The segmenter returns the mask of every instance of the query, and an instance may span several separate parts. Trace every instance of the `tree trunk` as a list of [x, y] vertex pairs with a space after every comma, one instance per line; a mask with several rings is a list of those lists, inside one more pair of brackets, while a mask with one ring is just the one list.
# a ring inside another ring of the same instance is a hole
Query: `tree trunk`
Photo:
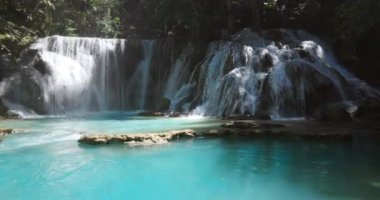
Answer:
[[252, 0], [252, 4], [251, 2], [252, 8], [252, 14], [253, 18], [252, 29], [255, 31], [261, 31], [261, 22], [263, 13], [264, 1], [262, 0]]
[[227, 18], [228, 22], [228, 30], [230, 31], [234, 31], [234, 17], [232, 9], [232, 5], [231, 0], [227, 0], [227, 13], [228, 17], [227, 15], [228, 19]]

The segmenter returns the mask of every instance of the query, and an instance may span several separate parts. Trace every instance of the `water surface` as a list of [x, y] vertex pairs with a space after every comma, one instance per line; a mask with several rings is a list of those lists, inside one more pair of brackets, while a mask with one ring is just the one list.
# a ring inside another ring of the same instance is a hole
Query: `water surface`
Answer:
[[0, 121], [0, 127], [11, 127], [20, 130], [19, 134], [7, 136], [0, 146], [0, 199], [165, 199], [316, 199], [377, 199], [380, 195], [380, 166], [378, 141], [360, 139], [348, 142], [336, 142], [287, 139], [259, 138], [254, 139], [229, 137], [221, 139], [207, 139], [203, 138], [172, 143], [168, 145], [140, 148], [130, 148], [120, 145], [97, 147], [80, 145], [75, 141], [83, 133], [118, 133], [153, 132], [187, 128], [198, 128], [208, 126], [216, 126], [219, 122], [213, 119], [169, 118], [143, 118], [124, 113], [103, 113], [98, 115], [32, 119], [15, 121]]

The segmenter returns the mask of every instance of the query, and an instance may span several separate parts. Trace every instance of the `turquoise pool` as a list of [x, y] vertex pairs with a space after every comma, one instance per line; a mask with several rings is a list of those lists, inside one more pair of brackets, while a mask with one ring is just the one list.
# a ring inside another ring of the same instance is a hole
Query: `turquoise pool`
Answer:
[[219, 121], [214, 119], [200, 118], [148, 118], [136, 117], [130, 113], [103, 113], [79, 116], [54, 117], [12, 121], [0, 121], [0, 127], [15, 128], [20, 133], [8, 136], [0, 144], [0, 199], [8, 200], [19, 199], [37, 200], [42, 199], [108, 199], [221, 199], [290, 199], [380, 199], [380, 148], [377, 147], [378, 141], [362, 139], [345, 142], [323, 142], [288, 139], [259, 138], [253, 139], [243, 138], [197, 139], [171, 143], [167, 145], [146, 147], [102, 146], [94, 146], [78, 145], [77, 140], [81, 134], [104, 133], [125, 133], [165, 131], [174, 129], [199, 128], [219, 125]]

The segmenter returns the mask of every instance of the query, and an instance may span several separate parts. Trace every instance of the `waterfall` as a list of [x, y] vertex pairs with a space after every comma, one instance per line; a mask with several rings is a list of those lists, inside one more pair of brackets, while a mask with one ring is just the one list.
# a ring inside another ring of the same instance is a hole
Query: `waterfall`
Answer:
[[128, 99], [130, 102], [130, 107], [135, 108], [142, 110], [145, 108], [149, 81], [150, 70], [152, 63], [151, 64], [153, 53], [153, 46], [154, 48], [155, 41], [151, 40], [145, 40], [147, 41], [142, 41], [144, 54], [144, 59], [138, 64], [137, 69], [129, 82], [128, 87], [129, 94]]
[[[367, 87], [353, 87], [349, 85], [359, 85], [356, 78], [336, 62], [331, 52], [318, 38], [303, 31], [277, 30], [266, 31], [260, 36], [248, 30], [244, 30], [233, 36], [231, 40], [211, 43], [209, 47], [208, 57], [202, 65], [199, 80], [205, 80], [201, 104], [194, 109], [193, 113], [199, 115], [212, 115], [223, 116], [233, 114], [247, 114], [254, 115], [260, 113], [265, 113], [273, 118], [284, 117], [297, 117], [309, 115], [320, 106], [327, 103], [347, 101], [352, 101], [371, 95]], [[358, 93], [365, 94], [361, 98], [354, 94], [354, 89]]]
[[[378, 93], [339, 65], [330, 49], [317, 37], [303, 31], [281, 30], [269, 30], [258, 34], [246, 29], [232, 36], [229, 40], [210, 42], [203, 58], [196, 53], [202, 52], [199, 45], [183, 42], [181, 48], [171, 45], [170, 40], [132, 40], [52, 36], [40, 39], [29, 47], [30, 55], [21, 63], [20, 71], [0, 83], [0, 96], [6, 106], [14, 110], [24, 110], [41, 114], [62, 114], [70, 112], [77, 112], [123, 110], [141, 110], [158, 108], [161, 98], [170, 99], [170, 110], [175, 111], [190, 112], [197, 115], [224, 116], [233, 114], [244, 115], [253, 115], [260, 114], [269, 115], [273, 118], [282, 117], [299, 117], [311, 115], [321, 105], [337, 102], [351, 103]], [[173, 63], [171, 55], [175, 55]]]
[[[190, 66], [191, 56], [194, 50], [193, 46], [190, 43], [183, 51], [180, 55], [176, 60], [173, 67], [171, 69], [166, 83], [164, 96], [171, 101], [170, 109], [174, 110], [178, 109], [178, 105], [188, 97], [190, 93], [190, 90], [196, 85], [193, 83], [186, 83], [186, 80]], [[188, 109], [183, 109], [186, 110]]]
[[119, 99], [123, 94], [116, 91], [113, 85], [121, 85], [123, 78], [119, 76], [121, 70], [119, 57], [122, 55], [125, 49], [126, 40], [110, 39], [88, 38], [69, 37], [53, 36], [52, 37], [42, 38], [32, 45], [31, 49], [39, 50], [41, 55], [41, 59], [47, 64], [48, 70], [51, 74], [44, 77], [46, 83], [43, 87], [44, 95], [44, 100], [47, 104], [49, 113], [56, 112], [60, 113], [62, 112], [82, 110], [107, 110], [114, 103], [111, 97], [116, 94]]
[[126, 40], [118, 39], [85, 38], [75, 37], [50, 36], [52, 37], [41, 38], [35, 43], [31, 45], [30, 49], [38, 52], [37, 59], [43, 62], [44, 72], [40, 78], [39, 83], [43, 105], [45, 112], [50, 113], [62, 113], [74, 111], [106, 110], [112, 107], [119, 99], [123, 96], [125, 91], [117, 91], [116, 85], [122, 85], [124, 79], [121, 75], [122, 67], [122, 56], [125, 50]]

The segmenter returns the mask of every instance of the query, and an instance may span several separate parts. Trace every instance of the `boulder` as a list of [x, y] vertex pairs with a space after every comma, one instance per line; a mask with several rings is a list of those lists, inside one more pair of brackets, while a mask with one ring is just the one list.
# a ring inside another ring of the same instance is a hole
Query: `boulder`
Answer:
[[320, 107], [327, 104], [339, 102], [344, 100], [343, 95], [346, 85], [345, 79], [334, 69], [324, 66], [318, 66], [322, 63], [313, 63], [303, 60], [297, 59], [299, 60], [287, 61], [285, 65], [277, 67], [271, 72], [270, 72], [263, 82], [262, 92], [258, 100], [256, 112], [267, 113], [275, 112], [281, 116], [286, 117], [306, 116], [311, 115]]
[[257, 112], [252, 116], [254, 120], [271, 120], [271, 116], [268, 114], [261, 112]]
[[224, 128], [235, 129], [249, 129], [257, 127], [257, 125], [251, 122], [237, 121], [231, 121], [233, 122], [229, 122], [225, 124], [224, 124], [220, 126]]
[[15, 58], [10, 54], [2, 54], [4, 55], [0, 55], [0, 81], [5, 78], [11, 74], [16, 71], [17, 67], [16, 68], [16, 64], [17, 66]]
[[183, 116], [182, 115], [182, 113], [178, 112], [169, 112], [153, 111], [146, 111], [138, 113], [138, 116], [151, 117], [164, 117], [166, 116], [174, 118], [179, 117]]
[[32, 67], [25, 66], [21, 68], [20, 72], [4, 80], [5, 84], [7, 88], [2, 95], [2, 99], [16, 104], [22, 105], [26, 108], [32, 110], [38, 114], [46, 114], [47, 110], [45, 109], [43, 89], [43, 79], [41, 73]]
[[361, 102], [360, 102], [355, 113], [354, 114], [355, 117], [359, 119], [366, 120], [376, 121], [380, 121], [380, 100], [376, 98], [369, 98], [365, 100]]
[[319, 121], [338, 122], [347, 122], [352, 121], [352, 118], [350, 113], [348, 112], [349, 108], [346, 104], [342, 103], [332, 103], [334, 104], [329, 104], [322, 106], [313, 114], [313, 118]]
[[170, 109], [171, 102], [170, 99], [163, 97], [160, 102], [159, 111], [166, 111]]
[[252, 115], [245, 115], [231, 114], [232, 115], [223, 116], [222, 119], [225, 120], [252, 120]]
[[274, 129], [285, 128], [286, 126], [286, 125], [274, 123], [260, 123], [259, 125], [258, 123], [258, 128], [263, 129]]
[[22, 119], [22, 115], [21, 117], [20, 114], [13, 112], [8, 111], [3, 117], [5, 118], [3, 119]]
[[[328, 103], [332, 103], [342, 101], [343, 97], [341, 96], [342, 90], [345, 84], [345, 79], [338, 73], [335, 70], [325, 66], [313, 66], [318, 64], [316, 64], [304, 61], [292, 61], [287, 63], [285, 70], [286, 74], [291, 82], [297, 98], [304, 96], [305, 106], [306, 110], [306, 114], [309, 114], [319, 107]], [[297, 101], [293, 108], [301, 107], [300, 106]]]
[[37, 54], [37, 55], [34, 59], [31, 64], [31, 66], [41, 73], [42, 75], [51, 74], [51, 72], [46, 62], [42, 59], [40, 54]]
[[4, 128], [0, 128], [0, 141], [2, 141], [5, 136], [13, 133], [13, 129]]
[[151, 117], [162, 117], [166, 115], [167, 114], [163, 112], [153, 111], [145, 111], [140, 113], [139, 112], [138, 116]]
[[172, 118], [182, 117], [180, 116], [183, 115], [179, 112], [170, 112], [168, 116]]
[[266, 69], [273, 67], [273, 61], [274, 63], [272, 56], [268, 53], [262, 53], [264, 54], [260, 55], [260, 63], [263, 68]]
[[2, 99], [0, 97], [0, 116], [5, 116], [7, 114], [8, 110], [8, 109], [4, 104]]

